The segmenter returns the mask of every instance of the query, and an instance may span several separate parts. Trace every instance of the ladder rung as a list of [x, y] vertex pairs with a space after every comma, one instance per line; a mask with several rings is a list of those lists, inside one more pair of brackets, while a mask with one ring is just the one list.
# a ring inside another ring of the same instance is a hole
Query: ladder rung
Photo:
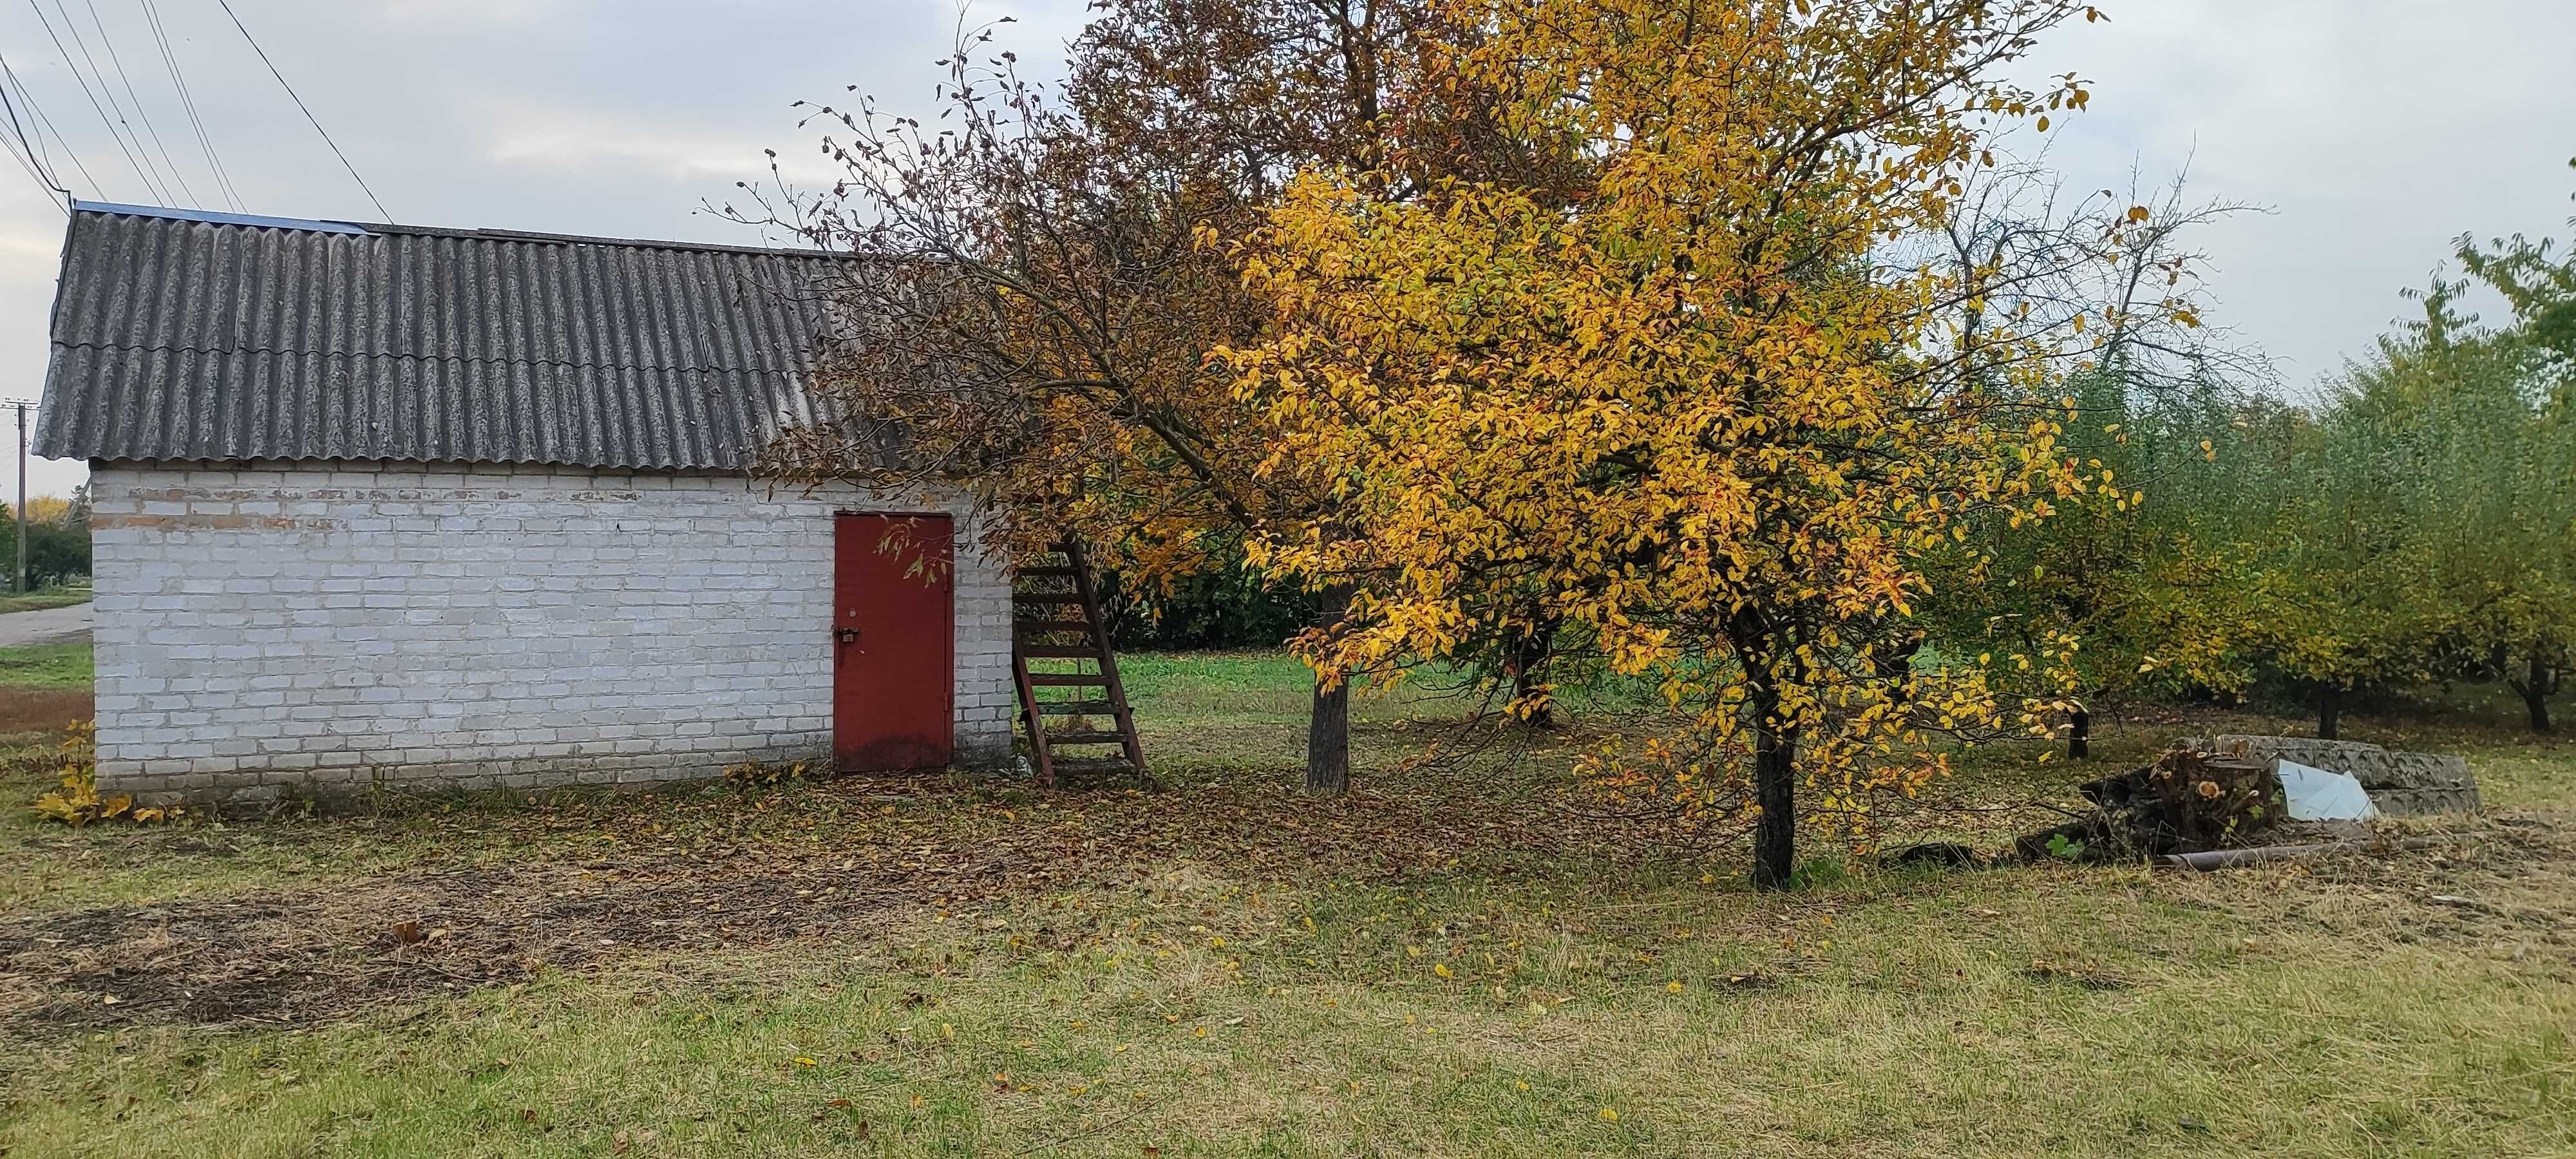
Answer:
[[1099, 659], [1102, 650], [1095, 646], [1022, 644], [1018, 649], [1020, 655], [1025, 658], [1036, 659]]
[[1116, 706], [1107, 700], [1078, 700], [1048, 701], [1036, 701], [1039, 714], [1061, 716], [1115, 714]]
[[1047, 738], [1049, 745], [1086, 744], [1124, 744], [1125, 736], [1120, 731], [1095, 731], [1049, 732]]
[[1088, 633], [1093, 629], [1090, 621], [1016, 621], [1013, 626], [1017, 631], [1028, 634], [1036, 634], [1060, 632], [1081, 632]]
[[1105, 676], [1097, 673], [1050, 673], [1032, 672], [1027, 674], [1028, 681], [1034, 686], [1087, 686], [1106, 687], [1107, 681]]
[[1021, 577], [1073, 577], [1079, 574], [1075, 568], [1056, 566], [1018, 568], [1015, 574]]

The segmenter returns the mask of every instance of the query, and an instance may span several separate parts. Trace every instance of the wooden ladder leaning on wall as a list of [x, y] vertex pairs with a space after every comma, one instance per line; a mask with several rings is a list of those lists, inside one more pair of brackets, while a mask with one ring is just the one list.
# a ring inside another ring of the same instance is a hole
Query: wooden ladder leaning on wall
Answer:
[[[1021, 567], [1016, 571], [1013, 605], [1013, 668], [1040, 787], [1056, 787], [1060, 774], [1130, 773], [1142, 784], [1147, 769], [1093, 580], [1077, 544], [1067, 540], [1050, 549], [1063, 563]], [[1058, 748], [1118, 746], [1117, 756], [1062, 758]], [[1071, 699], [1040, 699], [1040, 688], [1074, 689]], [[1032, 661], [1053, 662], [1045, 669], [1032, 668]], [[1104, 719], [1112, 728], [1091, 723]]]

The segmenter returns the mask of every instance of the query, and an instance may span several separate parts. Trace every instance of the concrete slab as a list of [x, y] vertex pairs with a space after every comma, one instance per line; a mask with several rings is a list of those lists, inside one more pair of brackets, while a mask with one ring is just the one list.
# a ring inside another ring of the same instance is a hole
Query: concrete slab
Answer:
[[15, 647], [35, 644], [88, 642], [92, 637], [92, 604], [82, 603], [65, 607], [0, 614], [0, 647]]

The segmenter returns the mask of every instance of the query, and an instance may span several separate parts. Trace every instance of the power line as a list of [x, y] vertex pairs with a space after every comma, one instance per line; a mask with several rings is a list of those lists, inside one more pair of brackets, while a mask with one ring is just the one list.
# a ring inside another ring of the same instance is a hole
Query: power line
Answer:
[[[199, 203], [161, 138], [130, 78], [114, 45], [112, 36], [106, 30], [93, 0], [84, 0], [93, 21], [93, 25], [107, 51], [132, 104], [136, 115], [143, 119], [145, 129], [166, 166], [170, 179], [175, 181], [193, 206]], [[70, 18], [66, 13], [66, 23], [70, 24]], [[104, 88], [103, 75], [100, 82]]]
[[17, 157], [21, 149], [26, 155], [19, 162], [30, 174], [50, 188], [55, 184], [38, 163], [38, 150], [30, 143], [23, 125], [17, 115], [14, 102], [10, 100], [6, 88], [0, 88], [0, 111], [5, 111], [9, 133], [0, 136], [0, 144], [6, 144], [11, 148], [13, 157]]
[[[127, 116], [125, 108], [115, 99], [113, 87], [107, 81], [103, 70], [98, 67], [84, 37], [78, 32], [76, 20], [71, 17], [63, 0], [53, 0], [57, 13], [63, 17], [65, 27], [97, 82], [98, 92], [105, 97], [119, 127], [160, 186], [160, 196], [165, 204], [178, 204], [169, 198], [173, 175], [163, 173]], [[193, 205], [193, 195], [186, 198]]]
[[[70, 212], [67, 206], [56, 199], [55, 194], [65, 194], [34, 160], [31, 149], [22, 156], [23, 139], [0, 133], [0, 151], [6, 151], [13, 160], [17, 161], [21, 168], [45, 190], [48, 202], [52, 203], [68, 217]], [[11, 116], [14, 128], [14, 111]], [[5, 93], [0, 93], [0, 98], [5, 98]]]
[[50, 168], [50, 158], [43, 149], [41, 135], [31, 138], [17, 113], [15, 102], [10, 99], [6, 82], [0, 82], [0, 109], [5, 109], [8, 121], [19, 143], [37, 161], [38, 175], [51, 188], [60, 189], [60, 182], [54, 178]]
[[73, 74], [93, 108], [136, 174], [144, 183], [151, 196], [166, 205], [169, 201], [167, 194], [158, 188], [131, 151], [90, 86], [87, 78], [83, 75], [37, 0], [29, 0], [31, 9], [36, 13], [67, 67]]
[[49, 190], [62, 193], [68, 198], [68, 191], [61, 188], [60, 183], [51, 173], [41, 147], [41, 137], [31, 138], [17, 113], [15, 102], [10, 98], [5, 84], [0, 84], [0, 110], [5, 112], [14, 143], [13, 156], [21, 149], [26, 155], [21, 164]]
[[[144, 149], [144, 135], [134, 130], [134, 121], [126, 121], [126, 107], [116, 102], [116, 88], [108, 84], [108, 71], [98, 66], [98, 57], [90, 57], [90, 40], [80, 37], [80, 21], [72, 21], [72, 10], [63, 7], [62, 0], [54, 0], [54, 14], [62, 18], [62, 30], [72, 34], [72, 46], [80, 50], [80, 58], [90, 63], [90, 75], [98, 78], [98, 94], [108, 99], [108, 106], [116, 115], [116, 123], [107, 130], [125, 129], [127, 142], [134, 142], [134, 155], [141, 157], [147, 170], [152, 170], [152, 179], [160, 183], [160, 197], [165, 206], [174, 206], [179, 201], [170, 201], [170, 176], [152, 161], [152, 149]], [[45, 15], [40, 7], [35, 15]], [[46, 26], [46, 31], [54, 31], [54, 26]], [[80, 67], [72, 67], [72, 72], [80, 72]], [[70, 65], [70, 56], [63, 62]], [[191, 195], [187, 201], [197, 201]]]
[[168, 72], [209, 166], [230, 207], [239, 212], [244, 206], [223, 165], [193, 99], [193, 95], [168, 39], [154, 0], [139, 0]]
[[[77, 151], [73, 149], [36, 100], [32, 92], [7, 63], [4, 56], [0, 56], [0, 82], [16, 85], [19, 103], [24, 104], [36, 118], [42, 129], [50, 132], [88, 184], [94, 195], [103, 196], [105, 187], [86, 168]], [[52, 170], [50, 155], [45, 158], [47, 169]], [[40, 134], [35, 141], [41, 150], [43, 138]], [[57, 179], [54, 183], [57, 190], [62, 189], [63, 183]]]
[[392, 217], [355, 169], [336, 142], [322, 126], [231, 8], [228, 0], [218, 0], [219, 4], [251, 46], [307, 118], [385, 220], [390, 221]]

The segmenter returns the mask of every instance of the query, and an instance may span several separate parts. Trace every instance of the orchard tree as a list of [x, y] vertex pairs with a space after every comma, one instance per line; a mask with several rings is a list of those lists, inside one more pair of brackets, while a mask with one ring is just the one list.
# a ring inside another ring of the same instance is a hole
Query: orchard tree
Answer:
[[2517, 237], [2481, 246], [2464, 238], [2458, 253], [2473, 277], [2499, 291], [2514, 309], [2510, 323], [2490, 328], [2458, 312], [2455, 303], [2470, 281], [2442, 282], [2419, 294], [2425, 314], [2346, 374], [2324, 414], [2323, 425], [2346, 435], [2338, 452], [2317, 465], [2369, 497], [2393, 563], [2384, 579], [2387, 603], [2402, 609], [2423, 654], [2419, 666], [2479, 656], [2524, 699], [2534, 730], [2550, 730], [2549, 705], [2576, 638], [2576, 426], [2568, 419], [2576, 362], [2567, 325], [2576, 273], [2548, 244]]
[[2463, 393], [2480, 404], [2480, 434], [2493, 439], [2467, 464], [2481, 475], [2473, 519], [2443, 521], [2456, 541], [2467, 525], [2489, 533], [2474, 545], [2448, 544], [2440, 553], [2445, 562], [2477, 561], [2481, 589], [2492, 592], [2491, 606], [2469, 633], [2508, 659], [2506, 681], [2524, 699], [2534, 731], [2552, 731], [2548, 700], [2576, 673], [2576, 243], [2560, 250], [2553, 239], [2531, 240], [2519, 234], [2482, 244], [2463, 236], [2456, 254], [2470, 276], [2504, 298], [2513, 314], [2508, 326], [2476, 336], [2476, 366], [2486, 370], [2487, 385]]
[[[2029, 654], [2071, 636], [2076, 642], [2064, 667], [2074, 676], [2065, 752], [2072, 760], [2089, 758], [2093, 711], [2106, 699], [2139, 691], [2242, 690], [2252, 677], [2246, 648], [2261, 637], [2242, 598], [2254, 559], [2225, 523], [2213, 528], [2201, 507], [2231, 478], [2221, 455], [2237, 453], [2241, 403], [2223, 383], [2206, 383], [2165, 396], [2143, 395], [2117, 369], [2099, 365], [2073, 373], [2065, 387], [2079, 417], [2066, 425], [2064, 452], [2111, 492], [2095, 491], [2059, 505], [2058, 515], [2021, 534], [1987, 526], [1970, 538], [1993, 546], [1966, 575], [1944, 577], [1937, 600], [1938, 644], [1950, 653], [2002, 648]], [[2047, 686], [2023, 679], [2012, 686], [2041, 694]]]
[[[1320, 670], [1366, 670], [1571, 626], [1618, 673], [1653, 674], [1693, 729], [1622, 767], [1687, 810], [1751, 821], [1757, 887], [1784, 887], [1793, 875], [1798, 786], [1832, 825], [1862, 824], [1872, 790], [1910, 791], [1942, 767], [1931, 734], [2020, 729], [2046, 735], [2054, 700], [2008, 704], [1991, 689], [1987, 668], [2062, 670], [2070, 642], [1931, 671], [1894, 661], [1921, 639], [1931, 576], [1972, 552], [1971, 525], [2028, 529], [2077, 496], [2113, 488], [2064, 455], [2061, 376], [2073, 317], [1997, 309], [1963, 333], [1961, 302], [2013, 302], [2029, 273], [2011, 261], [1941, 262], [1923, 254], [2008, 130], [2044, 130], [2089, 98], [2072, 76], [2032, 92], [2001, 78], [2049, 27], [2093, 13], [2057, 0], [1540, 0], [1466, 5], [1452, 23], [1477, 34], [1434, 46], [1430, 77], [1507, 98], [1480, 122], [1574, 165], [1572, 187], [1452, 179], [1401, 192], [1367, 171], [1317, 169], [1298, 180], [1241, 253], [1248, 283], [1275, 313], [1273, 333], [1227, 352], [1239, 389], [1282, 433], [1260, 473], [1332, 494], [1335, 518], [1273, 528], [1257, 554], [1283, 575], [1363, 577], [1341, 628], [1301, 643]], [[1517, 693], [1510, 709], [1527, 715], [1546, 704], [1545, 681]]]
[[[2075, 413], [2059, 445], [2094, 485], [2060, 503], [2057, 517], [2016, 531], [2009, 512], [1987, 516], [1970, 534], [1984, 550], [1961, 558], [1964, 572], [1933, 576], [1930, 642], [1945, 652], [2038, 654], [2071, 637], [2077, 641], [2065, 666], [2076, 678], [2067, 730], [2067, 756], [2088, 757], [2093, 709], [2099, 700], [2142, 687], [2242, 685], [2237, 649], [2247, 635], [2235, 596], [2244, 555], [2193, 526], [2196, 503], [2222, 474], [2214, 448], [2232, 442], [2245, 384], [2268, 378], [2267, 363], [2204, 322], [2203, 257], [2187, 243], [2192, 230], [2245, 206], [2189, 201], [2179, 178], [2155, 199], [2102, 191], [2067, 211], [2044, 171], [2008, 169], [1980, 175], [1944, 229], [1945, 252], [1961, 270], [1984, 265], [2021, 272], [2010, 300], [1964, 302], [1958, 333], [1975, 335], [1990, 315], [2027, 319], [2038, 309], [2067, 319], [2083, 353], [2063, 387]], [[2053, 690], [2016, 672], [2007, 685], [2036, 695]]]
[[[820, 147], [847, 174], [826, 192], [751, 189], [730, 216], [796, 230], [817, 244], [866, 257], [826, 293], [842, 329], [828, 340], [817, 416], [784, 432], [766, 456], [767, 470], [788, 483], [854, 481], [888, 489], [962, 482], [978, 497], [999, 543], [1026, 552], [1068, 536], [1105, 548], [1127, 582], [1159, 590], [1226, 561], [1228, 545], [1275, 523], [1330, 527], [1336, 498], [1314, 478], [1257, 472], [1273, 442], [1266, 415], [1239, 399], [1211, 351], [1258, 339], [1271, 318], [1210, 239], [1242, 236], [1301, 169], [1453, 163], [1473, 136], [1430, 102], [1403, 99], [1403, 46], [1429, 9], [1400, 0], [1116, 0], [1071, 45], [1061, 86], [1024, 81], [989, 27], [967, 31], [947, 61], [939, 116], [926, 121], [885, 112], [869, 99], [815, 109], [812, 121], [832, 130]], [[1346, 691], [1337, 673], [1316, 682], [1307, 787], [1337, 793], [1348, 783]], [[1347, 578], [1322, 571], [1305, 576], [1330, 615], [1347, 596]], [[1405, 130], [1418, 130], [1428, 147], [1398, 150]]]
[[2257, 651], [2266, 673], [2313, 698], [2319, 738], [2338, 740], [2343, 709], [2355, 692], [2387, 688], [2423, 676], [2432, 635], [2421, 604], [2409, 599], [2404, 570], [2412, 563], [2403, 509], [2384, 488], [2399, 480], [2366, 459], [2381, 448], [2365, 426], [2329, 412], [2324, 422], [2296, 412], [2284, 417], [2272, 438], [2247, 448], [2224, 499], [2249, 524], [2240, 535], [2257, 560], [2255, 574], [2239, 594], [2258, 635]]

